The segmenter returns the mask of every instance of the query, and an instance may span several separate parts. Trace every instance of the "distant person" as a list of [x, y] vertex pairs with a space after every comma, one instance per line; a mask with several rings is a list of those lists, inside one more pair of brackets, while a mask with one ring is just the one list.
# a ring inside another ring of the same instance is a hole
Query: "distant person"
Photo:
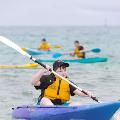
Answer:
[[44, 38], [41, 40], [41, 42], [38, 49], [41, 50], [46, 51], [50, 51], [50, 44], [46, 42], [48, 41]]
[[74, 52], [75, 53], [69, 54], [73, 57], [77, 56], [79, 58], [85, 58], [85, 52], [83, 52], [84, 48], [81, 44], [80, 46], [80, 43], [77, 39], [74, 43], [75, 47]]

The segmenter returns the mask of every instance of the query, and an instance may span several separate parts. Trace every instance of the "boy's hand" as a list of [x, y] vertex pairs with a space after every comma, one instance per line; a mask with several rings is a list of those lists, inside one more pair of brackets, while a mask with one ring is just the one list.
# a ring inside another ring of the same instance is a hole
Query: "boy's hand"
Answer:
[[46, 65], [46, 70], [49, 71], [51, 70], [51, 67], [48, 65]]
[[86, 91], [88, 95], [86, 96], [90, 96], [90, 97], [94, 95], [89, 91]]

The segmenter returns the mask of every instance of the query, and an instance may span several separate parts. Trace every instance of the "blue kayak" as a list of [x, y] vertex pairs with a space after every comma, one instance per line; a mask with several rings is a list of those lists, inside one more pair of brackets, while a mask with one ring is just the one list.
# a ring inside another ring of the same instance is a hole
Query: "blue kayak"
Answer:
[[30, 48], [24, 48], [22, 49], [31, 55], [38, 55], [51, 54], [55, 54], [51, 51], [44, 51]]
[[13, 108], [13, 112], [12, 114], [13, 118], [17, 119], [34, 120], [110, 120], [110, 119], [113, 115], [120, 107], [120, 102], [105, 102], [107, 103], [102, 103], [90, 104], [78, 106], [71, 107], [69, 106], [60, 106], [46, 107], [42, 107], [38, 105], [36, 106], [22, 106], [15, 108]]
[[[96, 58], [91, 58], [77, 59], [60, 59], [65, 62], [76, 63], [85, 63], [83, 64], [88, 63], [92, 63], [103, 62], [107, 62], [108, 59], [106, 58], [98, 57], [94, 57]], [[55, 62], [55, 59], [48, 59], [44, 60], [38, 59], [39, 62]]]

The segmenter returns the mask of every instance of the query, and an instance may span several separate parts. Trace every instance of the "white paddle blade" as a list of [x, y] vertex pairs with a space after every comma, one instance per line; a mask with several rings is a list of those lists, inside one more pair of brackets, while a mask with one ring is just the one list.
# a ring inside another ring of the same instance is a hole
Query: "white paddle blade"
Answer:
[[20, 47], [10, 40], [2, 36], [0, 36], [0, 42], [1, 42], [12, 48], [16, 50], [23, 55], [27, 56], [27, 57], [31, 58], [31, 57], [27, 52], [23, 51]]

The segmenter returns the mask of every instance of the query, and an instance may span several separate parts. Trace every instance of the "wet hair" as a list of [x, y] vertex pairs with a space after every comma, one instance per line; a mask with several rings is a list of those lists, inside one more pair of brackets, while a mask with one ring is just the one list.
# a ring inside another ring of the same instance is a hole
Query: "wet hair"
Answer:
[[75, 41], [73, 42], [75, 43], [79, 43], [79, 41], [77, 40]]

